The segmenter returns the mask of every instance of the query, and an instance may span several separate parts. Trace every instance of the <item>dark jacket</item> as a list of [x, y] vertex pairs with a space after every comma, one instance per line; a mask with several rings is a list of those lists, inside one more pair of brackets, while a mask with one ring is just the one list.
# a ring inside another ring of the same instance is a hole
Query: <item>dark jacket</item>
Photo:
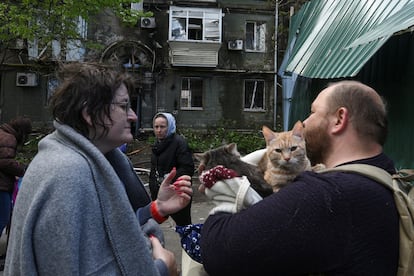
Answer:
[[24, 174], [26, 166], [20, 163], [15, 160], [17, 147], [16, 132], [11, 126], [7, 124], [3, 124], [0, 128], [0, 191], [12, 192], [14, 187], [16, 176], [20, 177]]
[[161, 141], [157, 141], [153, 146], [151, 160], [151, 169], [149, 181], [150, 187], [154, 187], [157, 183], [157, 174], [162, 177], [170, 172], [173, 167], [175, 167], [177, 171], [175, 179], [173, 181], [180, 176], [185, 175], [193, 176], [194, 172], [194, 163], [191, 151], [187, 143], [183, 137], [175, 133], [174, 134]]
[[[157, 180], [157, 177], [161, 181], [165, 174], [168, 174], [172, 168], [176, 167], [176, 175], [173, 182], [180, 176], [185, 175], [193, 176], [194, 172], [194, 163], [191, 150], [183, 137], [175, 133], [160, 141], [157, 141], [153, 146], [151, 160], [151, 168], [149, 180], [149, 186], [152, 200], [156, 200], [160, 184]], [[177, 225], [186, 225], [191, 224], [191, 200], [188, 205], [176, 213], [171, 215], [171, 216]]]
[[[399, 217], [391, 191], [382, 185], [366, 177], [354, 173], [336, 172], [321, 174], [313, 172], [304, 172], [293, 182], [278, 192], [267, 197], [247, 209], [235, 214], [219, 213], [208, 217], [203, 227], [200, 242], [204, 267], [210, 275], [302, 275], [323, 273], [326, 275], [396, 275], [398, 266], [399, 246]], [[394, 169], [393, 161], [381, 154], [375, 157], [354, 162], [375, 165], [393, 173]]]

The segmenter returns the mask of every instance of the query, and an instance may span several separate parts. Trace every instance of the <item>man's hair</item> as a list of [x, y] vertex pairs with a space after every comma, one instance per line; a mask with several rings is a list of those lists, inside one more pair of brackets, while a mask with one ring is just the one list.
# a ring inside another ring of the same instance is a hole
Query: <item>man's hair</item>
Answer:
[[331, 112], [336, 112], [340, 107], [344, 107], [348, 110], [350, 120], [355, 129], [360, 137], [373, 140], [381, 145], [385, 144], [388, 128], [386, 104], [384, 100], [375, 90], [368, 86], [357, 81], [352, 81], [348, 80], [330, 84], [328, 86], [333, 88], [333, 92], [328, 99], [328, 104]]
[[102, 127], [104, 131], [102, 135], [106, 135], [109, 129], [105, 122], [105, 118], [112, 120], [110, 115], [111, 105], [116, 91], [124, 83], [129, 93], [134, 90], [134, 83], [132, 78], [128, 74], [116, 69], [114, 67], [103, 64], [93, 63], [69, 63], [71, 64], [61, 65], [58, 76], [60, 84], [53, 95], [50, 101], [50, 107], [54, 118], [58, 121], [70, 126], [88, 138], [89, 133], [87, 124], [82, 115], [82, 111], [85, 107], [87, 113], [91, 118], [92, 126], [96, 134], [97, 127]]

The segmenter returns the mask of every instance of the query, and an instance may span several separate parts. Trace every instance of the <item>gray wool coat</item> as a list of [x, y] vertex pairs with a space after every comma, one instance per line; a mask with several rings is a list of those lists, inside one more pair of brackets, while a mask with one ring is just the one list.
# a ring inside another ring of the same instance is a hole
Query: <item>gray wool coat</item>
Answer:
[[159, 275], [135, 214], [129, 201], [123, 185], [113, 168], [103, 154], [87, 139], [69, 127], [55, 122], [56, 130], [39, 142], [39, 150], [26, 171], [13, 213], [10, 240], [6, 256], [5, 275], [119, 275]]

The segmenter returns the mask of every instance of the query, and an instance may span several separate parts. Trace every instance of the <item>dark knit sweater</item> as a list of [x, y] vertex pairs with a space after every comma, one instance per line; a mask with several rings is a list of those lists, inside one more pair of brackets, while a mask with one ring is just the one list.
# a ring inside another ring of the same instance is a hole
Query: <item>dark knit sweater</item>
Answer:
[[[368, 178], [352, 173], [335, 172], [323, 174], [304, 172], [296, 180], [285, 188], [237, 214], [220, 213], [208, 217], [203, 227], [201, 237], [201, 247], [204, 266], [210, 275], [305, 275], [309, 273], [323, 273], [327, 275], [396, 275], [398, 260], [399, 236], [398, 215], [391, 191]], [[372, 158], [358, 161], [353, 163], [364, 163], [379, 166], [390, 172], [394, 171], [393, 162], [382, 154]]]

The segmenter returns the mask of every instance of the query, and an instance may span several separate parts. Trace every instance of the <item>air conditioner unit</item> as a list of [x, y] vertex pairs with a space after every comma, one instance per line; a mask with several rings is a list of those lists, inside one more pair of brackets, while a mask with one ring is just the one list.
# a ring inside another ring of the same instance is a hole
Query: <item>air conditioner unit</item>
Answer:
[[230, 40], [232, 41], [228, 41], [228, 50], [243, 50], [243, 40]]
[[16, 86], [20, 86], [33, 87], [38, 85], [37, 73], [17, 73], [16, 76]]
[[142, 17], [141, 20], [141, 28], [155, 28], [156, 26], [156, 22], [154, 17]]

